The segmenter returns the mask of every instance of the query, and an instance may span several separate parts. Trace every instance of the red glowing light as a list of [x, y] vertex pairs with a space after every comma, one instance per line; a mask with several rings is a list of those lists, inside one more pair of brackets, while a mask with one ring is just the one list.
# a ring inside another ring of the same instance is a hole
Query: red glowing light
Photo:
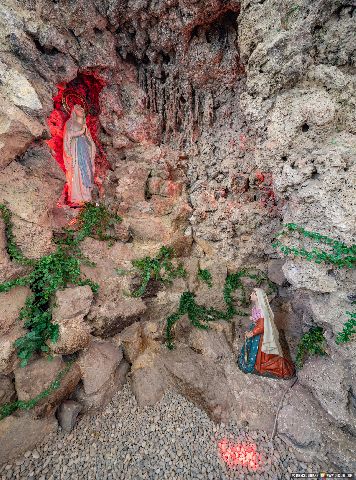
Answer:
[[[63, 134], [64, 126], [70, 115], [68, 111], [76, 103], [85, 104], [87, 114], [86, 118], [86, 122], [97, 148], [95, 163], [96, 174], [95, 175], [95, 182], [101, 192], [102, 186], [102, 180], [107, 170], [110, 166], [108, 162], [102, 146], [98, 138], [99, 126], [99, 115], [100, 111], [99, 96], [101, 91], [105, 85], [104, 81], [93, 73], [79, 73], [75, 79], [69, 82], [64, 82], [57, 85], [58, 92], [53, 98], [54, 108], [47, 120], [52, 138], [47, 143], [52, 152], [53, 156], [63, 171], [65, 171], [63, 156]], [[61, 206], [63, 199], [67, 199], [67, 184], [57, 205]], [[63, 96], [67, 101], [63, 102]]]
[[220, 455], [229, 468], [234, 468], [238, 466], [246, 467], [250, 470], [255, 471], [261, 466], [261, 455], [257, 451], [255, 443], [234, 443], [225, 439], [218, 442], [218, 448]]

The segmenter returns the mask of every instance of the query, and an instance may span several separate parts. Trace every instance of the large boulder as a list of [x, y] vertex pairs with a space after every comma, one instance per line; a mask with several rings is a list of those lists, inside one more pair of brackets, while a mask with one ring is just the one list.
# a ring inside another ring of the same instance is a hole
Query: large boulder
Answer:
[[109, 403], [112, 398], [122, 387], [126, 381], [127, 375], [130, 369], [130, 365], [126, 360], [122, 359], [120, 363], [107, 379], [100, 387], [99, 389], [92, 393], [87, 393], [85, 389], [84, 382], [79, 384], [72, 397], [79, 402], [83, 407], [83, 412], [93, 412], [103, 408]]
[[67, 288], [62, 291], [57, 291], [55, 297], [55, 307], [53, 311], [53, 322], [59, 324], [59, 338], [57, 342], [50, 344], [52, 351], [56, 353], [71, 354], [88, 346], [91, 338], [91, 327], [83, 320], [89, 311], [93, 298], [93, 293], [89, 286], [79, 286], [72, 288]]
[[227, 422], [232, 419], [236, 418], [235, 413], [235, 400], [227, 381], [223, 368], [208, 358], [201, 355], [186, 347], [178, 347], [172, 351], [165, 351], [162, 355], [162, 359], [164, 366], [168, 373], [173, 378], [181, 393], [196, 404], [204, 409], [213, 420]]
[[[321, 357], [314, 357], [308, 360], [298, 374], [300, 384], [310, 389], [320, 404], [328, 413], [340, 427], [347, 425], [356, 432], [356, 419], [354, 413], [350, 408], [349, 394], [350, 386], [348, 371], [344, 366], [335, 359], [327, 356]], [[318, 375], [314, 374], [318, 371]]]
[[314, 398], [306, 388], [297, 384], [285, 396], [282, 407], [278, 416], [277, 429], [280, 436], [286, 443], [292, 447], [298, 459], [305, 462], [316, 460], [323, 463], [338, 465], [342, 465], [345, 471], [354, 471], [356, 467], [356, 448], [353, 434], [349, 433], [347, 429], [342, 430], [337, 428], [332, 419]]
[[0, 436], [1, 440], [0, 447], [0, 465], [10, 461], [16, 458], [27, 451], [33, 449], [38, 443], [42, 442], [44, 437], [57, 430], [57, 422], [54, 416], [50, 416], [38, 419], [33, 418], [31, 413], [23, 413], [19, 415], [14, 414], [4, 419], [0, 422]]
[[79, 358], [79, 365], [85, 393], [89, 395], [97, 392], [103, 388], [107, 382], [111, 379], [123, 357], [122, 348], [115, 345], [109, 341], [102, 341], [96, 340], [92, 342], [87, 350], [82, 352]]
[[[51, 360], [44, 358], [32, 361], [25, 367], [15, 369], [15, 383], [17, 395], [19, 400], [27, 401], [32, 399], [48, 388], [56, 378], [59, 373], [67, 366], [60, 356], [56, 356]], [[80, 380], [80, 370], [78, 365], [74, 363], [69, 370], [61, 380], [59, 386], [48, 396], [39, 401], [34, 410], [36, 416], [49, 416], [55, 409], [64, 399], [68, 398], [75, 389]]]

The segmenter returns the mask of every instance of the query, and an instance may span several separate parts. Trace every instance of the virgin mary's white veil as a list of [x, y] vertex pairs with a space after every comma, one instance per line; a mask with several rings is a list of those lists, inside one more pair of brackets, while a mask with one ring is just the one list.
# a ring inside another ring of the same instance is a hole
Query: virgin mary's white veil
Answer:
[[257, 296], [258, 304], [259, 308], [261, 309], [264, 320], [264, 329], [263, 340], [261, 349], [264, 353], [269, 354], [275, 354], [283, 357], [283, 352], [280, 345], [279, 340], [279, 334], [277, 329], [274, 323], [274, 315], [269, 304], [267, 296], [265, 292], [261, 288], [256, 288], [255, 291]]

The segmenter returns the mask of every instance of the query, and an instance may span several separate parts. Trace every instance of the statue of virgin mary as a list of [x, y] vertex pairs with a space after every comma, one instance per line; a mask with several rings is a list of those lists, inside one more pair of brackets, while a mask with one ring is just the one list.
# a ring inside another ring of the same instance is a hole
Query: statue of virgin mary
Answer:
[[86, 202], [90, 202], [92, 198], [92, 190], [94, 185], [95, 159], [96, 147], [86, 123], [85, 112], [83, 108], [79, 105], [75, 105], [69, 118], [65, 125], [64, 132], [63, 151], [64, 163], [66, 171], [66, 176], [68, 188], [68, 203], [72, 206], [83, 206]]

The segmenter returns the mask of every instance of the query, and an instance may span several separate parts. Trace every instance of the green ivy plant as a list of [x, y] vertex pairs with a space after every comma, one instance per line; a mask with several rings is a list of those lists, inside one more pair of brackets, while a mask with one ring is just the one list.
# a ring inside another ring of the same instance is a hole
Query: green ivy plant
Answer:
[[180, 300], [178, 310], [167, 318], [165, 335], [166, 339], [166, 344], [169, 349], [174, 349], [172, 330], [174, 325], [183, 315], [187, 315], [189, 320], [193, 326], [202, 329], [209, 329], [208, 323], [212, 321], [223, 320], [230, 322], [234, 315], [247, 316], [248, 314], [241, 310], [237, 310], [234, 304], [233, 292], [239, 291], [239, 296], [238, 300], [243, 307], [248, 307], [249, 301], [245, 287], [242, 281], [243, 278], [248, 278], [254, 281], [255, 286], [260, 286], [265, 282], [267, 283], [270, 291], [274, 291], [276, 288], [274, 284], [270, 282], [264, 273], [250, 268], [244, 268], [237, 272], [227, 275], [224, 286], [223, 293], [224, 299], [227, 306], [226, 311], [217, 310], [211, 307], [200, 306], [196, 303], [194, 293], [187, 291], [182, 294]]
[[[131, 293], [131, 296], [136, 297], [141, 297], [145, 292], [148, 284], [150, 280], [155, 280], [170, 284], [174, 278], [182, 277], [186, 277], [186, 272], [182, 264], [178, 264], [178, 266], [173, 266], [172, 259], [176, 253], [172, 247], [162, 246], [159, 251], [156, 257], [152, 258], [148, 256], [141, 259], [132, 260], [132, 264], [139, 273], [140, 277], [140, 285], [136, 290]], [[122, 275], [122, 269], [117, 272]]]
[[58, 325], [52, 323], [53, 298], [56, 291], [65, 288], [69, 285], [89, 285], [95, 294], [98, 289], [98, 285], [82, 275], [80, 268], [82, 263], [88, 263], [80, 249], [80, 243], [88, 236], [96, 236], [102, 239], [112, 238], [105, 234], [105, 229], [112, 225], [112, 222], [120, 221], [119, 217], [110, 214], [105, 207], [89, 203], [82, 210], [78, 218], [77, 230], [64, 229], [61, 237], [55, 240], [56, 250], [48, 255], [44, 256], [37, 260], [27, 259], [22, 253], [15, 243], [12, 231], [11, 214], [6, 205], [1, 205], [1, 212], [5, 222], [7, 239], [10, 240], [8, 251], [11, 259], [32, 267], [32, 271], [21, 277], [0, 284], [0, 292], [6, 292], [16, 286], [28, 286], [31, 292], [20, 312], [20, 317], [28, 331], [25, 335], [15, 341], [18, 355], [21, 360], [21, 366], [25, 366], [34, 353], [49, 352], [48, 341], [55, 343], [58, 339]]
[[[307, 231], [302, 227], [291, 223], [284, 225], [284, 229], [277, 234], [276, 239], [272, 245], [275, 248], [279, 248], [284, 255], [297, 257], [299, 256], [309, 261], [313, 261], [318, 264], [324, 263], [333, 265], [337, 268], [355, 268], [356, 264], [356, 244], [348, 246], [342, 242], [328, 237], [315, 232]], [[327, 245], [329, 250], [326, 251], [316, 248], [309, 250], [286, 246], [279, 238], [288, 236], [296, 234], [305, 238], [310, 239], [319, 244]], [[338, 333], [336, 340], [337, 344], [349, 342], [355, 333], [356, 319], [356, 313], [346, 312], [350, 317], [348, 321], [344, 324], [342, 331]]]
[[208, 285], [209, 288], [212, 288], [212, 276], [211, 272], [207, 269], [199, 269], [197, 275], [200, 280]]
[[306, 355], [325, 355], [326, 353], [324, 347], [325, 338], [323, 334], [324, 332], [322, 328], [318, 326], [314, 327], [311, 327], [307, 333], [303, 334], [297, 348], [296, 361], [296, 365], [298, 369], [302, 368]]
[[56, 390], [59, 388], [64, 377], [69, 371], [73, 365], [73, 361], [71, 361], [66, 364], [65, 368], [60, 371], [55, 378], [51, 383], [48, 388], [44, 390], [32, 399], [25, 401], [19, 400], [9, 403], [4, 404], [0, 406], [0, 421], [13, 413], [18, 409], [23, 410], [29, 410], [33, 408], [43, 399], [49, 396]]
[[[315, 232], [308, 231], [298, 225], [290, 223], [284, 225], [284, 229], [277, 234], [276, 239], [273, 243], [272, 246], [279, 249], [284, 255], [290, 256], [301, 257], [309, 261], [313, 261], [318, 264], [322, 263], [331, 264], [339, 268], [346, 267], [351, 268], [355, 268], [356, 264], [356, 244], [349, 246], [341, 242]], [[314, 241], [319, 244], [328, 245], [329, 251], [325, 251], [317, 248], [310, 250], [303, 248], [290, 247], [285, 245], [280, 239], [282, 237], [287, 237], [294, 234], [298, 234], [303, 237]]]
[[[336, 341], [337, 344], [340, 344], [345, 343], [351, 340], [356, 334], [356, 312], [351, 312], [347, 311], [346, 313], [349, 317], [349, 319], [345, 322], [343, 326], [343, 330], [337, 334]], [[355, 304], [356, 302], [352, 302], [352, 304]]]

